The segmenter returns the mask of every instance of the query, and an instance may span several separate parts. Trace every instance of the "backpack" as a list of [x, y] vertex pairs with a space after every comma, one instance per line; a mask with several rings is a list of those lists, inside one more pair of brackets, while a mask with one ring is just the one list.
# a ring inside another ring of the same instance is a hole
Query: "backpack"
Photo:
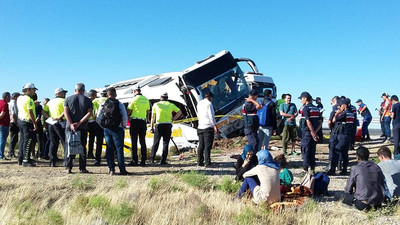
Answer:
[[330, 180], [330, 179], [326, 173], [323, 173], [319, 172], [314, 175], [315, 182], [314, 187], [314, 193], [317, 195], [327, 195], [328, 193], [328, 187]]
[[122, 120], [122, 117], [119, 106], [119, 101], [116, 99], [108, 98], [103, 105], [103, 110], [101, 120], [101, 124], [100, 124], [103, 128], [107, 128], [112, 129], [119, 127], [120, 124]]
[[268, 105], [273, 101], [269, 101], [265, 104], [263, 104], [262, 108], [257, 111], [257, 113], [259, 120], [259, 124], [260, 126], [264, 126], [268, 124], [270, 124], [270, 119], [268, 113]]

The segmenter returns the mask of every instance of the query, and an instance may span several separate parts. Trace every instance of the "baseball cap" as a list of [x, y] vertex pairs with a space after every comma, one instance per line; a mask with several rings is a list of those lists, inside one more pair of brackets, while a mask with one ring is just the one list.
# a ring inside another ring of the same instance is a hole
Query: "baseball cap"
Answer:
[[168, 98], [168, 93], [166, 92], [162, 94], [161, 97]]
[[26, 83], [23, 87], [23, 89], [33, 89], [38, 90], [33, 83]]
[[383, 97], [384, 96], [389, 97], [388, 93], [384, 93], [380, 96]]
[[139, 85], [134, 85], [136, 86], [133, 86], [132, 90], [139, 90], [140, 92], [141, 88]]
[[299, 98], [298, 96], [298, 99], [300, 99], [304, 97], [309, 98], [307, 99], [312, 99], [312, 96], [307, 92], [302, 92]]
[[259, 92], [258, 94], [258, 91], [253, 89], [253, 90], [250, 91], [249, 95], [254, 96], [258, 96]]
[[69, 91], [63, 89], [62, 87], [59, 87], [55, 89], [54, 93], [56, 94], [61, 92], [65, 92], [65, 93]]
[[355, 102], [357, 103], [362, 102], [362, 101], [363, 100], [359, 99]]

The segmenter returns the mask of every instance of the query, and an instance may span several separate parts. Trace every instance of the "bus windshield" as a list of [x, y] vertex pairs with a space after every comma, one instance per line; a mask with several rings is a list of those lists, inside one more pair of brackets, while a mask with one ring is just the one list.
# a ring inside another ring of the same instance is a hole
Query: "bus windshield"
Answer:
[[208, 81], [196, 87], [200, 92], [202, 97], [204, 98], [205, 93], [210, 92], [213, 94], [213, 105], [216, 112], [222, 113], [226, 113], [231, 109], [233, 105], [237, 105], [237, 101], [243, 99], [249, 90], [242, 72], [239, 66], [237, 66]]

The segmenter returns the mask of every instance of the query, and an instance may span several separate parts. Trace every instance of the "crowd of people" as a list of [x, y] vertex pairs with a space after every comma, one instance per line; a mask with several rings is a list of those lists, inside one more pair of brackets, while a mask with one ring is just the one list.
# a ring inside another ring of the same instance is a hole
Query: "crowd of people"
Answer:
[[[293, 179], [291, 172], [287, 168], [286, 156], [299, 154], [295, 151], [295, 141], [299, 137], [301, 141], [301, 152], [303, 168], [303, 174], [315, 174], [316, 160], [315, 162], [316, 145], [322, 141], [323, 106], [320, 98], [313, 99], [309, 92], [303, 92], [299, 97], [302, 106], [298, 111], [295, 104], [291, 103], [291, 94], [284, 94], [277, 104], [273, 103], [270, 89], [264, 92], [264, 99], [261, 103], [256, 101], [258, 94], [257, 90], [252, 90], [243, 107], [243, 113], [245, 125], [245, 134], [249, 142], [244, 149], [235, 166], [238, 180], [243, 180], [243, 185], [236, 198], [241, 198], [245, 191], [249, 189], [253, 195], [253, 199], [256, 203], [262, 200], [270, 203], [276, 201], [276, 194], [279, 190], [286, 191]], [[356, 151], [358, 164], [350, 168], [350, 175], [348, 174], [349, 158], [349, 150], [354, 150], [354, 144], [356, 140], [357, 126], [359, 126], [358, 113], [363, 117], [361, 128], [361, 142], [371, 139], [368, 129], [372, 116], [366, 104], [360, 99], [356, 101], [358, 109], [352, 105], [349, 98], [336, 96], [331, 99], [332, 111], [329, 116], [328, 125], [330, 134], [329, 143], [329, 165], [325, 172], [328, 176], [336, 176], [336, 169], [340, 170], [339, 175], [345, 176], [349, 175], [345, 192], [351, 195], [350, 203], [354, 204], [356, 208], [361, 210], [380, 207], [384, 200], [393, 199], [399, 197], [400, 185], [400, 162], [394, 159], [387, 145], [394, 143], [394, 158], [399, 158], [399, 148], [400, 106], [397, 95], [390, 96], [386, 92], [382, 96], [383, 101], [379, 112], [382, 130], [383, 144], [377, 153], [378, 157], [381, 162], [377, 165], [369, 160], [370, 151], [361, 145]], [[275, 134], [279, 126], [283, 126], [282, 137], [283, 152], [273, 160], [268, 150], [268, 146], [271, 134]], [[289, 139], [292, 144], [292, 151], [288, 154], [287, 147]], [[391, 121], [393, 126], [393, 138], [391, 138], [390, 125]], [[296, 125], [296, 116], [300, 116], [299, 125]]]
[[[74, 157], [79, 154], [79, 172], [84, 173], [90, 173], [87, 169], [87, 158], [95, 159], [94, 166], [100, 166], [102, 158], [103, 139], [106, 144], [106, 151], [105, 155], [110, 175], [115, 175], [115, 167], [114, 156], [117, 156], [119, 171], [119, 175], [128, 175], [125, 165], [124, 148], [125, 129], [129, 120], [131, 141], [131, 161], [127, 164], [131, 166], [145, 166], [147, 158], [147, 148], [145, 140], [147, 126], [147, 122], [151, 121], [151, 131], [154, 135], [154, 143], [151, 149], [150, 163], [154, 164], [161, 137], [163, 138], [163, 150], [160, 165], [167, 164], [167, 158], [171, 134], [172, 122], [180, 117], [182, 113], [178, 107], [168, 101], [168, 93], [166, 92], [160, 96], [160, 100], [154, 104], [150, 113], [150, 101], [142, 95], [140, 87], [136, 86], [132, 88], [133, 98], [127, 108], [117, 100], [116, 88], [110, 87], [99, 96], [96, 90], [91, 90], [86, 93], [85, 85], [81, 82], [75, 85], [74, 94], [66, 98], [67, 90], [60, 87], [55, 89], [55, 98], [51, 99], [45, 98], [41, 105], [37, 98], [36, 90], [38, 90], [33, 83], [28, 83], [23, 86], [22, 93], [4, 93], [0, 102], [0, 160], [7, 160], [16, 157], [19, 165], [26, 167], [33, 167], [37, 165], [33, 158], [49, 160], [49, 167], [57, 167], [59, 144], [64, 148], [64, 154], [63, 165], [68, 173], [72, 173]], [[200, 139], [199, 149], [203, 148], [205, 159], [199, 157], [199, 165], [205, 160], [206, 165], [210, 165], [210, 138], [209, 125], [212, 129], [212, 134], [218, 131], [211, 102], [212, 94], [208, 93], [203, 101], [209, 101], [199, 112], [204, 113], [204, 117], [211, 118], [211, 122], [204, 122], [199, 130], [199, 137], [203, 135], [206, 141]], [[10, 138], [8, 156], [5, 155], [5, 148], [8, 135]], [[141, 146], [141, 160], [139, 163], [138, 150], [138, 139]], [[19, 142], [18, 156], [16, 156], [14, 149]], [[34, 152], [36, 144], [38, 151]], [[96, 149], [93, 148], [96, 140]]]
[[[33, 83], [28, 83], [23, 86], [22, 93], [3, 93], [0, 103], [0, 160], [16, 157], [19, 165], [32, 168], [37, 163], [31, 158], [48, 159], [50, 167], [57, 167], [59, 144], [64, 148], [64, 163], [67, 173], [72, 173], [74, 157], [79, 154], [79, 172], [90, 173], [87, 169], [87, 158], [95, 159], [94, 166], [101, 166], [103, 139], [107, 142], [105, 156], [110, 175], [115, 175], [115, 155], [117, 159], [120, 175], [128, 175], [123, 152], [125, 129], [128, 124], [131, 141], [131, 161], [126, 165], [135, 166], [146, 166], [147, 156], [147, 148], [145, 139], [148, 122], [155, 139], [150, 154], [150, 162], [154, 165], [161, 138], [163, 139], [161, 160], [159, 164], [166, 165], [173, 121], [181, 117], [182, 113], [180, 109], [168, 100], [168, 93], [161, 94], [159, 101], [151, 106], [149, 100], [142, 95], [139, 85], [132, 88], [133, 98], [127, 107], [117, 100], [116, 88], [111, 87], [100, 93], [94, 90], [87, 92], [83, 83], [76, 84], [73, 95], [66, 97], [67, 90], [60, 87], [54, 90], [55, 98], [51, 99], [44, 98], [41, 106], [36, 93], [37, 89]], [[270, 203], [279, 201], [281, 194], [289, 191], [294, 177], [288, 167], [286, 156], [301, 154], [304, 174], [314, 174], [316, 166], [315, 154], [317, 144], [323, 141], [322, 126], [324, 109], [320, 98], [313, 99], [307, 91], [298, 96], [301, 103], [299, 110], [292, 101], [292, 94], [284, 94], [278, 102], [272, 101], [272, 90], [265, 90], [263, 102], [257, 101], [258, 92], [252, 89], [243, 107], [244, 131], [248, 141], [235, 165], [236, 179], [244, 182], [236, 198], [241, 198], [247, 190], [251, 191], [255, 203], [265, 202]], [[369, 149], [360, 146], [356, 151], [358, 165], [351, 167], [345, 191], [352, 195], [352, 201], [358, 209], [367, 209], [380, 206], [383, 200], [399, 197], [400, 191], [400, 164], [392, 157], [392, 153], [386, 146], [382, 146], [377, 154], [381, 163], [377, 165], [369, 160]], [[371, 112], [361, 99], [357, 100], [358, 109], [352, 105], [349, 98], [336, 96], [331, 99], [332, 111], [329, 116], [328, 125], [330, 133], [329, 146], [329, 165], [325, 173], [330, 176], [335, 176], [337, 168], [340, 175], [348, 175], [349, 158], [347, 153], [354, 148], [358, 123], [357, 114], [362, 115], [361, 136], [360, 142], [372, 139], [367, 129], [372, 119]], [[210, 154], [215, 135], [218, 131], [213, 104], [213, 94], [208, 92], [197, 104], [198, 118], [198, 127], [197, 131], [199, 139], [197, 165], [208, 167], [212, 165]], [[399, 156], [400, 114], [400, 104], [396, 95], [390, 96], [385, 93], [381, 95], [383, 100], [379, 111], [382, 134], [385, 144], [394, 143], [394, 158]], [[269, 151], [269, 143], [272, 135], [282, 135], [282, 153], [273, 158]], [[7, 137], [10, 136], [8, 156], [4, 156]], [[300, 138], [300, 153], [295, 150], [297, 138]], [[141, 157], [139, 162], [138, 149], [138, 139], [141, 150]], [[14, 150], [19, 140], [19, 147], [17, 157]], [[390, 122], [393, 126], [393, 138], [391, 138]], [[301, 117], [297, 126], [296, 117]], [[286, 148], [291, 142], [290, 151]], [[34, 152], [37, 144], [38, 151]]]

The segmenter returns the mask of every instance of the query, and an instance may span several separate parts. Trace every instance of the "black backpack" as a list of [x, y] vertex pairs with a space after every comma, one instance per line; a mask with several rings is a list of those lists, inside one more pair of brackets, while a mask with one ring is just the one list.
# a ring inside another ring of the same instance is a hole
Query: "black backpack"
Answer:
[[103, 128], [107, 128], [111, 129], [119, 127], [120, 123], [121, 123], [122, 117], [119, 106], [119, 101], [116, 99], [108, 98], [103, 105], [103, 110], [101, 120], [101, 124], [100, 124]]

